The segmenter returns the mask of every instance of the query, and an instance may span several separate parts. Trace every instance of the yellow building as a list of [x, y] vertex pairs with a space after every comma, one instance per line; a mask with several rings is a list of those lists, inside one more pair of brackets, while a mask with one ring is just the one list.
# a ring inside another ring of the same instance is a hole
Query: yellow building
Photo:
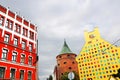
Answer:
[[94, 31], [88, 32], [89, 31], [85, 31], [85, 44], [82, 49], [80, 53], [77, 57], [76, 59], [78, 63], [78, 67], [80, 80], [109, 80], [111, 75], [113, 74], [117, 74], [119, 72], [117, 71], [120, 67], [120, 47], [118, 47], [114, 45], [111, 44], [102, 38], [101, 38], [98, 28], [95, 28]]

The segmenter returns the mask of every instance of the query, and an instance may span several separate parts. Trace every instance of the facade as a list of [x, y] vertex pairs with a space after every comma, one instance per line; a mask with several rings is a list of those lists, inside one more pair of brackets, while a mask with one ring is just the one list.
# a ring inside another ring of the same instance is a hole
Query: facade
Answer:
[[56, 58], [57, 62], [57, 65], [55, 66], [54, 73], [54, 80], [61, 80], [61, 76], [65, 74], [63, 73], [69, 72], [73, 72], [73, 71], [77, 73], [78, 73], [78, 69], [76, 60], [75, 59], [77, 55], [72, 52], [68, 46], [65, 40], [64, 43], [64, 44], [62, 49], [60, 53]]
[[111, 75], [116, 74], [119, 72], [117, 71], [120, 67], [120, 47], [118, 47], [114, 45], [111, 44], [102, 38], [100, 35], [98, 28], [95, 28], [94, 31], [88, 32], [89, 31], [85, 31], [85, 44], [82, 49], [80, 53], [77, 57], [76, 59], [78, 63], [78, 67], [80, 80], [109, 80], [111, 76]]
[[37, 27], [15, 13], [14, 13], [8, 9], [0, 5], [0, 80], [3, 79], [20, 80], [37, 80], [36, 76], [37, 74], [36, 66], [37, 58]]

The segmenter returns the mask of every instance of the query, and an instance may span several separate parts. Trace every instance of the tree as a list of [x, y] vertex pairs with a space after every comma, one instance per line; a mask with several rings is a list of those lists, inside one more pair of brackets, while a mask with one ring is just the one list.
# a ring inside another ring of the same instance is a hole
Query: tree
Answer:
[[53, 78], [51, 74], [47, 80], [53, 80]]
[[[68, 77], [68, 73], [70, 72], [66, 72], [61, 76], [61, 80], [69, 80]], [[75, 72], [74, 71], [75, 77], [73, 80], [80, 80], [79, 77], [79, 75]]]

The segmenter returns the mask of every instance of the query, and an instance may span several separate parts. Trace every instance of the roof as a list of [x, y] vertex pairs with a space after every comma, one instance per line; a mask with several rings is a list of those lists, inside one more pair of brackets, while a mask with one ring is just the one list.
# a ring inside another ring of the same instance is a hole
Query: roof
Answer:
[[66, 42], [66, 40], [64, 40], [64, 44], [60, 53], [60, 54], [69, 53], [73, 53], [68, 46]]

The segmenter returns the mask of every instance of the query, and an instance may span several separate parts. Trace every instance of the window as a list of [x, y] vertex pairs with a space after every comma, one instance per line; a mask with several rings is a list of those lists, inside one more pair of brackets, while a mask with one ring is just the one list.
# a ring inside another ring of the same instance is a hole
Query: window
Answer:
[[0, 67], [0, 79], [3, 79], [4, 77], [5, 72], [5, 68], [4, 67]]
[[2, 59], [6, 60], [7, 59], [7, 55], [8, 51], [7, 49], [3, 49], [2, 54]]
[[70, 70], [73, 68], [69, 67]]
[[29, 38], [34, 40], [34, 32], [30, 31], [30, 34]]
[[14, 80], [15, 78], [15, 69], [11, 69], [10, 74], [10, 79]]
[[23, 35], [27, 37], [28, 33], [28, 30], [24, 28], [23, 29]]
[[25, 49], [26, 45], [26, 42], [24, 41], [22, 41], [22, 49]]
[[72, 62], [72, 64], [75, 64], [75, 62]]
[[17, 46], [18, 46], [18, 38], [14, 38], [14, 45]]
[[20, 80], [24, 80], [24, 70], [20, 70]]
[[15, 31], [18, 33], [20, 33], [21, 29], [21, 26], [17, 24], [15, 24]]
[[4, 19], [4, 17], [1, 17], [0, 20], [0, 25], [3, 25]]
[[33, 51], [32, 50], [33, 45], [31, 44], [29, 44], [29, 51]]
[[32, 65], [32, 57], [29, 57], [29, 59], [28, 64], [31, 65]]
[[60, 66], [60, 64], [57, 65]]
[[16, 62], [17, 57], [17, 53], [15, 52], [13, 52], [12, 55], [12, 61]]
[[9, 29], [13, 30], [12, 29], [13, 25], [13, 23], [14, 22], [10, 21]]
[[24, 63], [25, 61], [25, 55], [23, 53], [21, 56], [21, 63]]
[[64, 62], [65, 65], [67, 62]]
[[8, 28], [9, 26], [9, 20], [7, 20], [5, 26], [6, 27]]
[[5, 34], [4, 41], [5, 43], [9, 43], [9, 38], [11, 37], [7, 34]]
[[31, 71], [28, 71], [28, 80], [32, 80], [32, 75]]
[[59, 56], [59, 58], [62, 58], [62, 56]]

